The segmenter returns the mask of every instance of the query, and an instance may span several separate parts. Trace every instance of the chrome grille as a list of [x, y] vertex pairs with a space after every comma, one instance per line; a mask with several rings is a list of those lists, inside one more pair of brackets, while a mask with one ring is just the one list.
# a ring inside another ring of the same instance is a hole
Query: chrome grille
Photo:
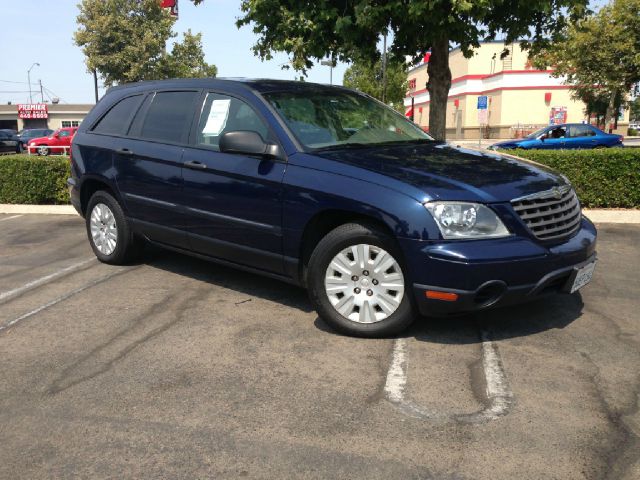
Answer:
[[573, 189], [569, 184], [545, 191], [512, 200], [511, 204], [520, 217], [539, 240], [554, 240], [571, 235], [579, 228], [581, 220], [581, 210], [579, 201]]

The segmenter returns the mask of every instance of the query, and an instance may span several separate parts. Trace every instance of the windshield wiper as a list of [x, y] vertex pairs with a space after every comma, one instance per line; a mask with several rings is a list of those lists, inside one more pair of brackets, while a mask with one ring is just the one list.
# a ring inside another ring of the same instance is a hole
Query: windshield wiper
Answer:
[[315, 148], [314, 151], [323, 151], [334, 150], [345, 149], [356, 148], [371, 147], [377, 144], [369, 144], [354, 142], [348, 142], [350, 143], [337, 144], [321, 147]]

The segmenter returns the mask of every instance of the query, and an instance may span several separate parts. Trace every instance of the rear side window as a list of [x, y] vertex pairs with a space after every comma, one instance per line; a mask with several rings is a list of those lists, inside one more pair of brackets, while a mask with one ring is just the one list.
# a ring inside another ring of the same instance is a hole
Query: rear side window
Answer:
[[572, 126], [571, 127], [571, 137], [584, 137], [595, 136], [595, 132], [592, 130], [590, 126], [586, 125], [574, 125]]
[[142, 95], [137, 95], [123, 99], [114, 105], [101, 119], [92, 130], [93, 132], [111, 135], [124, 135], [128, 128], [130, 119], [136, 110], [142, 99]]
[[190, 125], [193, 115], [193, 105], [200, 93], [192, 91], [174, 91], [170, 92], [158, 92], [154, 97], [149, 107], [141, 128], [140, 137], [144, 138], [177, 143], [183, 141]]

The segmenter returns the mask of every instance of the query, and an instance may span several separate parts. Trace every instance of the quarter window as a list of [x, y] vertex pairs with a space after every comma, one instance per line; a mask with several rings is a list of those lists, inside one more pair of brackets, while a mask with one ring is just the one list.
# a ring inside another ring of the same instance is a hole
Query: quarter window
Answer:
[[244, 130], [257, 132], [264, 140], [269, 140], [269, 131], [268, 127], [255, 111], [247, 103], [234, 97], [209, 92], [204, 102], [198, 126], [196, 144], [208, 146], [218, 150], [219, 139], [225, 132]]
[[573, 125], [575, 126], [571, 126], [571, 137], [584, 137], [595, 136], [595, 132], [587, 125]]
[[144, 138], [169, 142], [174, 142], [178, 143], [183, 141], [193, 115], [193, 106], [198, 93], [193, 91], [174, 91], [172, 92], [160, 92], [155, 95], [149, 107], [141, 129], [140, 136]]
[[[121, 100], [110, 109], [94, 127], [92, 131], [98, 133], [110, 135], [124, 135], [127, 131], [131, 117], [142, 99], [142, 95], [135, 95]], [[63, 121], [63, 127], [65, 126]]]

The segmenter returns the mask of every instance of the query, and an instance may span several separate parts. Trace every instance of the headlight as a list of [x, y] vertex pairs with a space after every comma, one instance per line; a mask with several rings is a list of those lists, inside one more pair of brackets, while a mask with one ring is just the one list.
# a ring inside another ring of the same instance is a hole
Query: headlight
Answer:
[[462, 202], [436, 202], [424, 203], [425, 208], [429, 211], [435, 220], [443, 237], [447, 239], [471, 239], [505, 237], [511, 235], [507, 229], [495, 213], [489, 208], [481, 204]]

